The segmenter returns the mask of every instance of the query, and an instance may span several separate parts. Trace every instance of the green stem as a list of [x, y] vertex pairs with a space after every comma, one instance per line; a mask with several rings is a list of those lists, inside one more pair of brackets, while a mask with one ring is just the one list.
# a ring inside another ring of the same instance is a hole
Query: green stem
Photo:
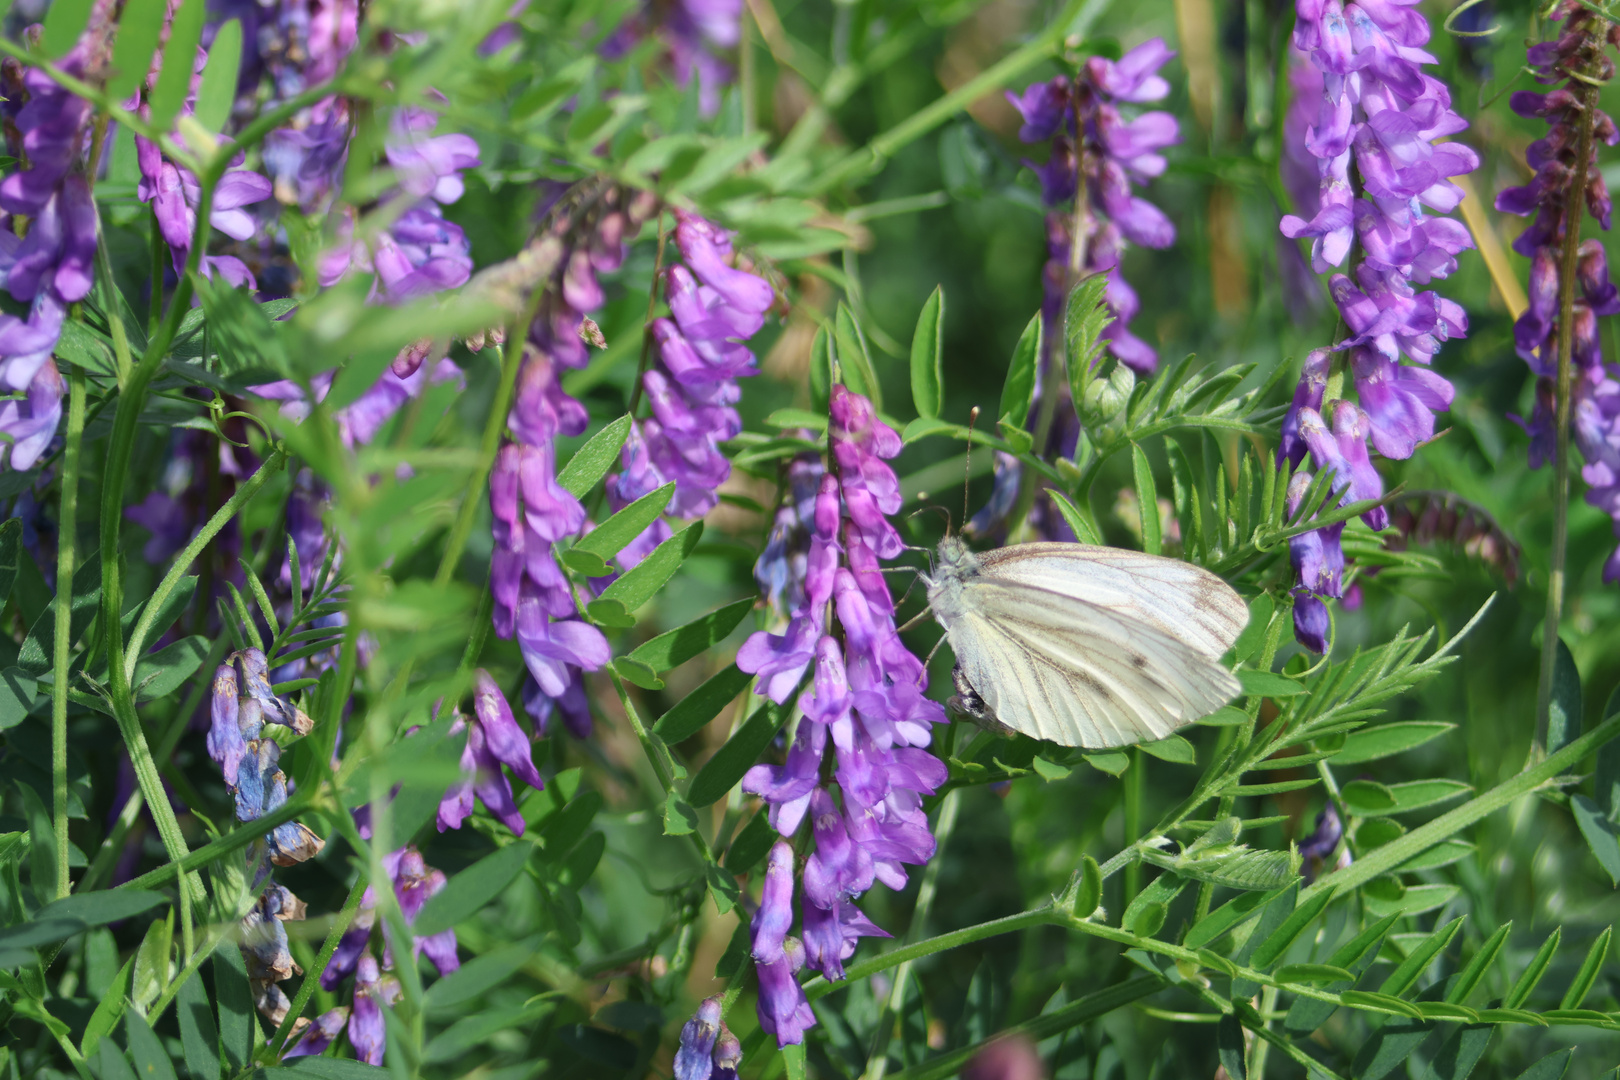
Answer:
[[805, 996], [812, 1001], [840, 989], [845, 985], [904, 963], [988, 938], [1051, 923], [1066, 923], [1069, 919], [1049, 905], [957, 930], [892, 950], [848, 967], [845, 980], [831, 982], [818, 975], [804, 984]]
[[179, 585], [186, 571], [209, 544], [258, 492], [287, 459], [286, 451], [278, 445], [260, 467], [207, 522], [180, 553], [145, 605], [141, 617], [133, 629], [126, 649], [125, 668], [126, 678], [132, 679], [146, 639], [165, 601]]
[[1539, 761], [1548, 748], [1554, 675], [1566, 580], [1570, 471], [1570, 424], [1575, 293], [1587, 172], [1591, 157], [1599, 87], [1582, 82], [1575, 92], [1581, 99], [1582, 108], [1573, 170], [1565, 200], [1559, 290], [1558, 352], [1555, 396], [1554, 517], [1538, 694], [1535, 732], [1530, 761]]
[[[1123, 781], [1123, 808], [1125, 840], [1128, 849], [1140, 838], [1141, 826], [1141, 805], [1146, 758], [1138, 748], [1130, 751], [1132, 759]], [[1141, 867], [1140, 860], [1132, 860], [1125, 867], [1121, 911], [1128, 907], [1139, 891]]]
[[85, 375], [75, 364], [69, 374], [70, 399], [59, 520], [59, 543], [54, 637], [52, 727], [53, 821], [57, 866], [56, 897], [66, 897], [71, 889], [69, 866], [67, 755], [67, 710], [71, 644], [72, 586], [76, 565], [77, 503], [86, 403]]
[[508, 328], [505, 342], [502, 347], [502, 365], [495, 398], [483, 433], [478, 462], [452, 528], [434, 583], [442, 587], [452, 580], [472, 530], [483, 492], [499, 449], [515, 390], [515, 384], [527, 338], [528, 319], [524, 319]]

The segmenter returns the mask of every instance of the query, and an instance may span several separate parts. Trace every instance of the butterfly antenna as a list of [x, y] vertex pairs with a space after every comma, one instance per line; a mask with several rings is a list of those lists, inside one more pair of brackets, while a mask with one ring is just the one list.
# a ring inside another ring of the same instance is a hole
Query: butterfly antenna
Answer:
[[974, 427], [981, 411], [978, 406], [974, 406], [970, 413], [968, 428], [967, 448], [965, 457], [964, 478], [964, 508], [963, 513], [964, 529], [970, 519], [969, 510], [969, 490], [971, 479], [971, 459], [973, 444], [972, 436]]

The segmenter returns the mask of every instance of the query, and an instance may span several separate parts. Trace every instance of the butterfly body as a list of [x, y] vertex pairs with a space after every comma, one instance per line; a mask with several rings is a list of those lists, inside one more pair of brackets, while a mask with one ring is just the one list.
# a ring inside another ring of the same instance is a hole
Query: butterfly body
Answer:
[[1220, 707], [1238, 693], [1238, 682], [1219, 661], [1248, 621], [1243, 600], [1219, 577], [1185, 562], [1121, 549], [1064, 543], [1032, 543], [976, 554], [957, 538], [942, 542], [935, 576], [927, 580], [931, 608], [947, 634], [957, 658], [955, 708], [993, 729], [1004, 727], [1063, 745], [1099, 749], [1160, 739]]

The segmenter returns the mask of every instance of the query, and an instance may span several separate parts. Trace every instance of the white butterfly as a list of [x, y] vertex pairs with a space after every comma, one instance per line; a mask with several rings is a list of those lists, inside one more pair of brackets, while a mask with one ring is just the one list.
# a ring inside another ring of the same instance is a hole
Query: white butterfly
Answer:
[[935, 578], [925, 578], [930, 605], [957, 657], [954, 707], [979, 719], [1062, 745], [1103, 749], [1159, 739], [1221, 707], [1240, 692], [1238, 680], [1219, 662], [1249, 621], [1245, 603], [1220, 577], [1183, 561], [1121, 549], [1069, 543], [1028, 543], [976, 554], [957, 538], [941, 543]]

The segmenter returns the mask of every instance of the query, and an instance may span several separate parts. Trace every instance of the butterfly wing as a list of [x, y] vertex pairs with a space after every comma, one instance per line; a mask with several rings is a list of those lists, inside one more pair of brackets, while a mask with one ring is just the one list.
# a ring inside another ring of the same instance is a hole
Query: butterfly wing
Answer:
[[1239, 682], [1214, 657], [1144, 620], [1052, 590], [993, 575], [975, 575], [963, 583], [963, 611], [945, 625], [962, 672], [1002, 724], [1060, 745], [1105, 748], [1156, 740], [1220, 707], [1239, 692]]
[[1067, 543], [1025, 543], [977, 555], [982, 577], [1034, 586], [1097, 607], [1106, 608], [1130, 620], [1153, 627], [1216, 660], [1230, 648], [1248, 621], [1247, 606], [1234, 590], [1217, 575], [1184, 561], [1117, 548]]

